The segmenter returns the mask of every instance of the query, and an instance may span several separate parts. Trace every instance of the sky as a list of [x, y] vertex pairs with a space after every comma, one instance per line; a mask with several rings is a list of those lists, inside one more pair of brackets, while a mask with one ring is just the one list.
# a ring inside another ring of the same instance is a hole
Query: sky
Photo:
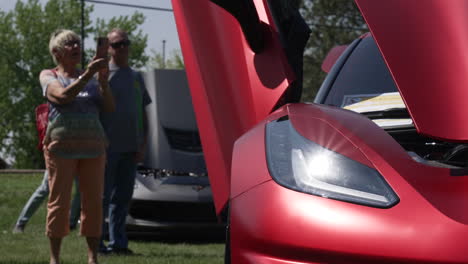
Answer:
[[[163, 48], [163, 40], [165, 40], [165, 47], [166, 57], [170, 56], [171, 52], [174, 50], [180, 50], [180, 46], [173, 14], [172, 12], [143, 9], [94, 3], [85, 2], [86, 5], [94, 5], [94, 10], [91, 15], [91, 18], [94, 23], [97, 17], [107, 20], [114, 16], [126, 15], [130, 16], [137, 11], [142, 13], [146, 18], [145, 22], [140, 27], [144, 34], [148, 34], [147, 51], [147, 55], [152, 55], [149, 50], [153, 49], [157, 52], [162, 54]], [[110, 2], [152, 7], [170, 9], [172, 9], [171, 0], [102, 0], [102, 2]], [[8, 12], [13, 9], [17, 1], [27, 2], [27, 0], [0, 0], [0, 10]], [[85, 47], [93, 47], [95, 43], [90, 40], [85, 40]], [[49, 0], [38, 0], [44, 6]]]

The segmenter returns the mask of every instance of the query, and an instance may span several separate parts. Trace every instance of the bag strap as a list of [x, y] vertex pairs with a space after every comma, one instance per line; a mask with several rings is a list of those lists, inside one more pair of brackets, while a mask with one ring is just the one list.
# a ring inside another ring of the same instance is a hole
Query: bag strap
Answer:
[[57, 69], [58, 68], [50, 68], [52, 69], [48, 69], [53, 73], [54, 73], [55, 77], [58, 78]]
[[[57, 69], [58, 68], [52, 68], [50, 69], [49, 69], [54, 75], [55, 78], [58, 78]], [[50, 103], [48, 99], [47, 98], [46, 96], [46, 103], [49, 107], [50, 109]]]

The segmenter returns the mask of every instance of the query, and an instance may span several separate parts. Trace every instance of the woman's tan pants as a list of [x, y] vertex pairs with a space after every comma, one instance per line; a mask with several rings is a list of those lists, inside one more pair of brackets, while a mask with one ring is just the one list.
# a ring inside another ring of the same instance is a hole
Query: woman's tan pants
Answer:
[[102, 229], [102, 201], [105, 163], [106, 158], [104, 154], [95, 158], [81, 159], [69, 159], [61, 158], [51, 153], [44, 147], [44, 155], [47, 168], [49, 172], [49, 186], [50, 190], [47, 208], [46, 233], [47, 237], [54, 237], [58, 238], [66, 236], [69, 232], [69, 217], [73, 180], [76, 175], [78, 178], [81, 195], [81, 226], [80, 235], [88, 237], [100, 237]]

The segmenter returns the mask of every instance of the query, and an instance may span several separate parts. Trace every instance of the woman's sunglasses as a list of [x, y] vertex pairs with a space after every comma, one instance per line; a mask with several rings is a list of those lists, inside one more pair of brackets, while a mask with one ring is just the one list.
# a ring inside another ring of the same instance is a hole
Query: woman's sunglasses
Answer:
[[79, 46], [81, 45], [81, 41], [79, 40], [69, 40], [65, 42], [64, 45], [70, 47], [74, 47], [75, 45]]
[[108, 44], [113, 48], [115, 49], [128, 46], [131, 44], [130, 40], [123, 40], [118, 42], [112, 43]]

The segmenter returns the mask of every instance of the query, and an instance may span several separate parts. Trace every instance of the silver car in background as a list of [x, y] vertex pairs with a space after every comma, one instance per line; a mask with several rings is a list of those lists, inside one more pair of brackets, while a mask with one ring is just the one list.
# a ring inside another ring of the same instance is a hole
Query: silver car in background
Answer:
[[182, 232], [220, 230], [225, 226], [217, 220], [204, 159], [186, 76], [184, 70], [168, 70], [156, 69], [144, 74], [147, 90], [154, 103], [148, 105], [146, 109], [149, 123], [149, 131], [146, 157], [144, 163], [138, 167], [134, 192], [127, 220], [127, 230], [129, 234], [149, 235], [161, 231], [178, 231]]

